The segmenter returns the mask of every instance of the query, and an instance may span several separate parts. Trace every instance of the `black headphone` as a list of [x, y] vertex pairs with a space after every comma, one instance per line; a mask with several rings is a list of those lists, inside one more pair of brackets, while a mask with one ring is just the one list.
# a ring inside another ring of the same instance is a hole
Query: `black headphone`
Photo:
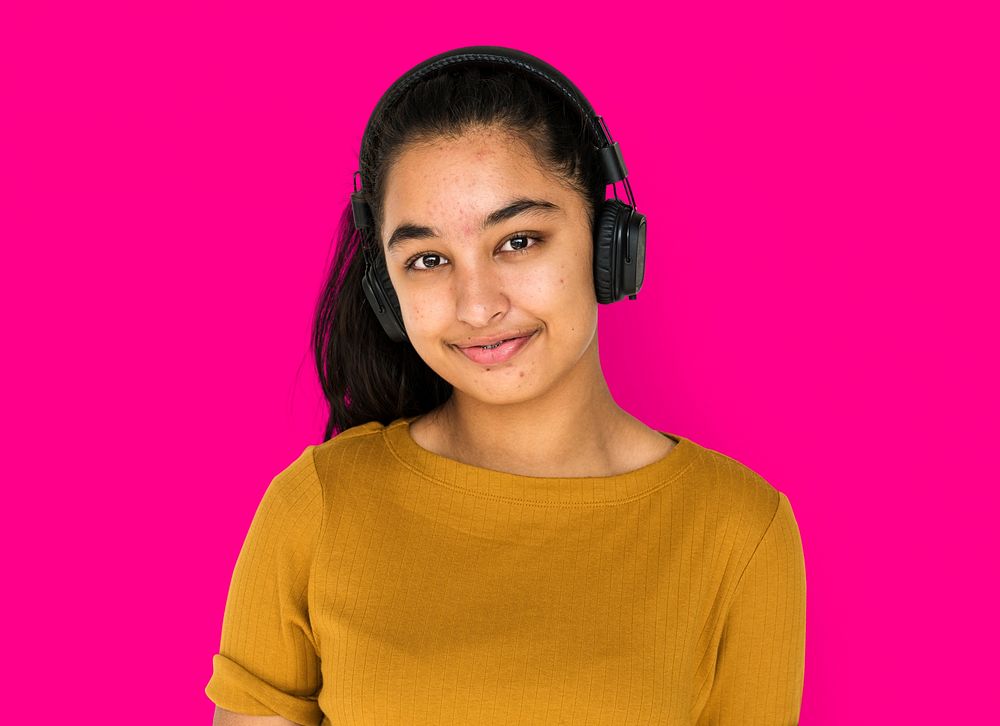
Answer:
[[[628, 205], [617, 198], [617, 189], [613, 187], [615, 198], [605, 200], [598, 211], [594, 232], [594, 278], [597, 301], [602, 304], [614, 303], [626, 296], [633, 301], [643, 282], [645, 262], [646, 217], [636, 210], [622, 155], [617, 142], [612, 142], [607, 126], [574, 84], [554, 67], [536, 57], [514, 49], [495, 46], [469, 46], [438, 54], [416, 65], [396, 80], [379, 100], [368, 122], [362, 139], [358, 170], [354, 173], [354, 191], [351, 198], [354, 226], [361, 234], [361, 245], [366, 257], [366, 267], [362, 282], [365, 295], [390, 339], [398, 343], [407, 339], [398, 300], [382, 255], [369, 253], [364, 232], [372, 227], [372, 211], [364, 196], [372, 157], [373, 138], [377, 136], [378, 120], [414, 84], [438, 70], [460, 64], [482, 64], [504, 66], [546, 83], [580, 112], [593, 137], [600, 158], [606, 185], [622, 181], [629, 201]], [[358, 175], [362, 180], [362, 190], [357, 189]]]

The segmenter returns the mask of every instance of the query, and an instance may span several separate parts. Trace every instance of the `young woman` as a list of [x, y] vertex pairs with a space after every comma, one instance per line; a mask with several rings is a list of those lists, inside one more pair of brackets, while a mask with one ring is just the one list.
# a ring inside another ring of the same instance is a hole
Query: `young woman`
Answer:
[[437, 55], [403, 75], [377, 105], [362, 142], [361, 188], [343, 219], [340, 244], [316, 317], [314, 341], [320, 375], [331, 412], [324, 443], [310, 446], [268, 486], [236, 563], [208, 694], [217, 706], [216, 723], [383, 724], [793, 724], [798, 720], [804, 670], [805, 569], [799, 532], [788, 498], [743, 464], [684, 437], [651, 428], [615, 404], [603, 375], [598, 350], [598, 305], [637, 291], [641, 278], [642, 220], [631, 204], [605, 201], [607, 185], [625, 175], [616, 146], [605, 145], [589, 104], [566, 78], [538, 59], [510, 49], [477, 47]]

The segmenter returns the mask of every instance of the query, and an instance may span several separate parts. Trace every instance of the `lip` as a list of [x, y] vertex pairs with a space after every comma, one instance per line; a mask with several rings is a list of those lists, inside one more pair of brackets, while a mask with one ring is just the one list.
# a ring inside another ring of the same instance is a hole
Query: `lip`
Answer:
[[471, 338], [461, 344], [453, 344], [459, 348], [476, 347], [494, 344], [501, 341], [529, 336], [538, 331], [536, 329], [522, 330], [516, 330], [506, 331], [498, 335], [489, 337]]
[[515, 356], [522, 350], [536, 337], [539, 329], [523, 336], [508, 340], [494, 349], [485, 350], [478, 346], [464, 347], [454, 346], [469, 359], [474, 362], [483, 365], [493, 365], [506, 362]]

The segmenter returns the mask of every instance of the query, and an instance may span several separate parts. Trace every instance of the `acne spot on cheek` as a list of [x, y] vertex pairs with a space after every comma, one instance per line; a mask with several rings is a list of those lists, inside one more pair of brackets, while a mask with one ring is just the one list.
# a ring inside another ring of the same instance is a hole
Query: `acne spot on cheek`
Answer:
[[524, 375], [524, 371], [522, 371], [519, 373], [519, 377], [523, 378], [525, 374]]

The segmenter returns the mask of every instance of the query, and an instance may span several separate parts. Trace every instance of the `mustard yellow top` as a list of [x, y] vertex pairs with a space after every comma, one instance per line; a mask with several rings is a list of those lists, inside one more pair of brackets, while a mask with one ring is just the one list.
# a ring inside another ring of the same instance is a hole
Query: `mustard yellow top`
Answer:
[[346, 430], [324, 444], [309, 446], [266, 488], [236, 562], [223, 616], [220, 646], [205, 693], [217, 705], [242, 714], [282, 716], [298, 724], [626, 724], [797, 724], [804, 672], [806, 579], [800, 534], [788, 498], [745, 465], [683, 437], [666, 433], [679, 443], [661, 460], [620, 476], [563, 478], [522, 476], [468, 465], [422, 449], [409, 434], [409, 418], [384, 426], [376, 421]]

